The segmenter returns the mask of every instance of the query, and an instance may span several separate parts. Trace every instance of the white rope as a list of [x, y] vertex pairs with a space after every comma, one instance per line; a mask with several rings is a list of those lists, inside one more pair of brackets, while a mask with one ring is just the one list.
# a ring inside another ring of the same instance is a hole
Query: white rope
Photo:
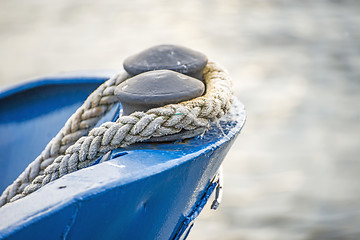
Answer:
[[135, 112], [128, 116], [122, 116], [115, 122], [107, 122], [89, 131], [104, 114], [118, 101], [113, 91], [117, 85], [126, 79], [127, 75], [118, 75], [110, 79], [93, 92], [79, 109], [73, 115], [58, 134], [48, 145], [41, 155], [32, 162], [20, 176], [3, 193], [0, 198], [0, 207], [7, 203], [23, 197], [37, 190], [48, 183], [70, 173], [90, 165], [99, 157], [116, 148], [127, 146], [136, 142], [144, 141], [152, 137], [158, 137], [177, 133], [184, 129], [191, 130], [208, 127], [209, 121], [213, 121], [221, 117], [230, 109], [232, 102], [231, 80], [226, 71], [216, 64], [209, 62], [203, 72], [206, 89], [206, 95], [177, 104], [171, 104], [163, 107], [151, 109], [146, 112]]

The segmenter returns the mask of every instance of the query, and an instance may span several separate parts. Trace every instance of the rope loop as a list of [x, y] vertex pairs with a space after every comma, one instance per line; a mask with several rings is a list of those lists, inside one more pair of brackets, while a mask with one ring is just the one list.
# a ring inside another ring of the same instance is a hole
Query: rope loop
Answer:
[[83, 104], [67, 121], [64, 126], [59, 132], [48, 144], [44, 150], [24, 171], [14, 182], [5, 189], [0, 198], [0, 207], [8, 203], [19, 199], [37, 190], [43, 186], [65, 175], [91, 165], [100, 157], [114, 149], [150, 139], [152, 137], [158, 137], [178, 133], [182, 130], [191, 130], [209, 127], [209, 121], [214, 121], [223, 116], [230, 109], [232, 102], [231, 80], [227, 72], [222, 67], [210, 61], [203, 70], [203, 74], [207, 92], [203, 96], [176, 104], [170, 104], [163, 107], [151, 109], [146, 112], [135, 112], [127, 116], [121, 116], [114, 122], [107, 122], [98, 127], [94, 127], [101, 117], [109, 111], [118, 101], [114, 93], [115, 87], [128, 78], [126, 73], [119, 74], [111, 78], [101, 85], [87, 98]]

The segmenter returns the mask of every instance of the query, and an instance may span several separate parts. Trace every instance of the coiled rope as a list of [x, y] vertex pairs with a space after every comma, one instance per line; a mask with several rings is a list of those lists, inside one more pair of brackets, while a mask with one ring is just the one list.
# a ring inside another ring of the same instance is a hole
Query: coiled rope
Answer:
[[146, 112], [135, 112], [127, 116], [121, 116], [114, 122], [107, 122], [98, 127], [93, 128], [103, 115], [107, 113], [118, 101], [114, 93], [115, 87], [128, 78], [126, 73], [118, 74], [104, 83], [89, 96], [84, 103], [68, 120], [65, 125], [59, 132], [48, 144], [45, 149], [25, 170], [14, 182], [5, 189], [0, 198], [0, 207], [8, 203], [21, 198], [37, 190], [43, 186], [67, 174], [89, 166], [106, 153], [120, 147], [124, 147], [134, 143], [144, 141], [154, 137], [158, 137], [177, 133], [183, 130], [192, 130], [209, 126], [209, 122], [221, 118], [230, 108], [233, 100], [230, 77], [222, 67], [210, 61], [204, 69], [203, 74], [207, 92], [203, 96], [176, 104], [170, 104], [163, 107], [151, 109]]

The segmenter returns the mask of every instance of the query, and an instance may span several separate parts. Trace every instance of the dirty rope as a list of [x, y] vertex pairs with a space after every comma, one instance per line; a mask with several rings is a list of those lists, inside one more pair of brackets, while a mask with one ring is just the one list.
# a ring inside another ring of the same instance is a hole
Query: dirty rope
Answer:
[[5, 189], [0, 198], [0, 207], [8, 203], [21, 198], [37, 190], [48, 183], [70, 173], [89, 166], [100, 157], [114, 149], [127, 146], [136, 142], [141, 142], [153, 137], [158, 137], [177, 133], [183, 130], [192, 130], [202, 127], [209, 127], [209, 121], [213, 121], [221, 117], [230, 109], [232, 102], [231, 79], [224, 69], [213, 62], [209, 62], [203, 71], [206, 88], [206, 94], [197, 98], [177, 104], [170, 104], [163, 107], [151, 109], [146, 112], [135, 112], [128, 116], [121, 116], [114, 122], [107, 122], [97, 127], [93, 128], [100, 119], [105, 114], [119, 101], [114, 94], [115, 87], [128, 78], [126, 73], [119, 74], [108, 80], [92, 93], [83, 104], [68, 120], [65, 125], [60, 131], [48, 144], [45, 149], [25, 170], [12, 184]]

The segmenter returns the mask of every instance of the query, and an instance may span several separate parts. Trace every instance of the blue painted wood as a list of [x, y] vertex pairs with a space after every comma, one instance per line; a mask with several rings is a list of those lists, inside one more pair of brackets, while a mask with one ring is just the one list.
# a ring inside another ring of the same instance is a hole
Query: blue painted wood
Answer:
[[[0, 208], [0, 239], [171, 239], [176, 236], [187, 216], [191, 214], [200, 201], [231, 145], [243, 126], [245, 119], [245, 115], [242, 104], [236, 101], [232, 118], [220, 121], [221, 130], [215, 123], [204, 136], [176, 142], [158, 143], [141, 143], [113, 151], [110, 160], [67, 175], [45, 186], [27, 197], [6, 205]], [[49, 78], [33, 82], [31, 87], [22, 86], [0, 94], [0, 135], [9, 137], [9, 141], [0, 142], [1, 165], [0, 185], [3, 190], [44, 147], [63, 125], [65, 121], [93, 89], [109, 76], [90, 76], [69, 76], [61, 78]]]
[[0, 192], [2, 192], [25, 168], [32, 160], [36, 158], [46, 145], [56, 134], [75, 110], [80, 106], [90, 93], [111, 76], [112, 72], [108, 72], [99, 73], [95, 72], [91, 75], [87, 75], [83, 73], [68, 75], [63, 74], [58, 76], [50, 77], [34, 80], [18, 86], [0, 92], [0, 136], [8, 136], [0, 138], [0, 151], [1, 155], [0, 160]]

